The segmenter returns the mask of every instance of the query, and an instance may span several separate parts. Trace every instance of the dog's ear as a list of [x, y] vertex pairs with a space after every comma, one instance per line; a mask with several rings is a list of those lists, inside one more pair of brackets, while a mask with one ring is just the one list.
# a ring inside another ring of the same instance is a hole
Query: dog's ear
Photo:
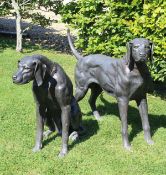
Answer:
[[129, 67], [130, 71], [134, 68], [134, 60], [132, 56], [132, 42], [128, 42], [126, 45], [127, 50], [126, 59], [127, 63]]
[[19, 67], [20, 60], [18, 60], [17, 66]]
[[46, 65], [41, 63], [40, 61], [35, 61], [34, 64], [35, 64], [35, 68], [34, 75], [38, 86], [41, 86], [43, 84], [43, 80], [45, 76], [46, 72]]
[[153, 63], [153, 51], [154, 45], [152, 41], [149, 41], [150, 47], [151, 45], [150, 58], [150, 62]]

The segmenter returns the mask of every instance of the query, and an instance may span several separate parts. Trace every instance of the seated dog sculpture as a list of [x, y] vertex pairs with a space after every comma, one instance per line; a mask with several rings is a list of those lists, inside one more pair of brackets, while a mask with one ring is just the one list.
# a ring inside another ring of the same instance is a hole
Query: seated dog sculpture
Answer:
[[[18, 63], [18, 68], [17, 72], [13, 76], [13, 82], [17, 84], [25, 84], [33, 80], [33, 93], [36, 104], [36, 117], [37, 121], [36, 142], [35, 146], [33, 149], [34, 152], [39, 151], [42, 147], [42, 143], [43, 135], [47, 136], [51, 133], [56, 130], [61, 134], [62, 131], [62, 147], [59, 156], [62, 157], [66, 155], [68, 150], [68, 137], [70, 132], [72, 138], [78, 137], [78, 133], [81, 128], [81, 124], [82, 118], [80, 110], [78, 104], [73, 96], [73, 87], [71, 81], [62, 68], [59, 64], [53, 62], [45, 57], [41, 55], [34, 55], [32, 56], [27, 56], [21, 59]], [[44, 133], [44, 122], [48, 126], [49, 130]]]
[[126, 149], [130, 149], [130, 146], [128, 138], [127, 123], [127, 117], [128, 105], [130, 100], [135, 100], [139, 109], [140, 116], [141, 116], [145, 139], [148, 144], [154, 144], [151, 138], [150, 129], [148, 118], [148, 109], [147, 102], [146, 93], [152, 91], [153, 87], [152, 79], [146, 64], [147, 59], [150, 58], [152, 61], [153, 48], [153, 44], [149, 40], [142, 38], [137, 38], [131, 41], [127, 45], [127, 52], [123, 59], [114, 59], [108, 56], [100, 54], [95, 54], [89, 55], [84, 57], [80, 55], [74, 47], [71, 40], [70, 32], [68, 28], [67, 34], [70, 47], [73, 53], [78, 61], [75, 70], [76, 93], [75, 96], [76, 100], [79, 101], [84, 97], [90, 87], [91, 91], [91, 95], [89, 101], [91, 108], [96, 119], [100, 119], [100, 116], [96, 108], [96, 100], [99, 95], [103, 90], [117, 99], [122, 125], [122, 136], [123, 144]]

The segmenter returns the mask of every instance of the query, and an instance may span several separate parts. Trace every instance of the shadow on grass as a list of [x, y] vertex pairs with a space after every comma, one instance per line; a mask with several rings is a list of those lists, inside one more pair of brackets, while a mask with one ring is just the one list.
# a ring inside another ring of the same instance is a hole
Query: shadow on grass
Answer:
[[[128, 114], [128, 124], [131, 125], [132, 130], [131, 131], [129, 134], [129, 140], [132, 141], [136, 135], [142, 131], [143, 131], [142, 126], [141, 120], [138, 109], [129, 105]], [[120, 119], [119, 115], [118, 104], [116, 103], [111, 103], [104, 99], [102, 95], [101, 94], [100, 98], [103, 103], [103, 105], [99, 105], [97, 108], [101, 116], [112, 114], [119, 118]], [[149, 114], [149, 121], [151, 129], [151, 135], [152, 133], [152, 137], [158, 129], [162, 127], [165, 128], [166, 128], [166, 115], [157, 115]], [[92, 113], [90, 112], [85, 115], [92, 115]]]
[[[0, 52], [2, 52], [6, 49], [10, 48], [12, 49], [16, 49], [16, 38], [13, 37], [0, 35], [1, 42], [0, 45]], [[41, 48], [37, 45], [33, 45], [29, 43], [29, 42], [24, 39], [23, 40], [23, 52], [26, 53], [30, 53], [34, 51], [38, 50]], [[24, 51], [24, 47], [26, 50], [27, 51]]]
[[[98, 122], [94, 119], [95, 120], [89, 119], [88, 120], [84, 120], [83, 122], [83, 126], [85, 129], [85, 133], [81, 135], [79, 140], [75, 142], [73, 142], [69, 145], [69, 149], [72, 149], [76, 143], [77, 144], [78, 144], [87, 140], [91, 137], [96, 134], [99, 128]], [[43, 142], [43, 147], [44, 147], [54, 140], [60, 135], [56, 134], [51, 136], [50, 137], [45, 139]]]
[[44, 139], [43, 144], [43, 148], [51, 142], [56, 139], [59, 135], [57, 132], [56, 134]]
[[16, 40], [14, 38], [10, 37], [5, 37], [2, 35], [0, 35], [1, 42], [0, 43], [0, 52], [4, 52], [2, 51], [8, 48], [16, 49], [15, 48], [16, 44]]
[[75, 144], [79, 144], [89, 139], [94, 135], [98, 133], [97, 132], [99, 129], [98, 121], [91, 119], [86, 119], [88, 120], [83, 120], [83, 126], [85, 129], [85, 133], [82, 135], [81, 135], [79, 140], [75, 142], [73, 142], [69, 145], [69, 149], [72, 149], [73, 148]]
[[154, 82], [154, 90], [153, 95], [158, 96], [162, 99], [165, 100], [166, 100], [166, 82]]
[[[0, 45], [0, 52], [2, 52], [6, 49], [10, 48], [15, 50], [16, 48], [16, 38], [13, 37], [0, 35], [1, 42]], [[30, 53], [34, 51], [36, 51], [42, 48], [41, 47], [41, 46], [33, 44], [30, 43], [32, 42], [25, 40], [27, 39], [23, 39], [23, 53]]]
[[[48, 49], [52, 49], [59, 52], [70, 53], [70, 49], [66, 35], [62, 35], [59, 31], [54, 28], [48, 27], [50, 28], [45, 28], [39, 25], [33, 25], [33, 27], [27, 31], [23, 37], [23, 52], [25, 48], [26, 49], [29, 49], [28, 53], [39, 49], [39, 45], [41, 48]], [[9, 48], [15, 49], [16, 45], [16, 32], [15, 19], [10, 19], [0, 17], [0, 30], [7, 32], [5, 33], [6, 34], [2, 33], [0, 35], [1, 42], [0, 45], [0, 51], [1, 53], [4, 49]], [[23, 29], [27, 28], [30, 24], [27, 22], [22, 22], [22, 29]]]
[[[129, 134], [129, 141], [131, 142], [134, 138], [138, 134], [143, 131], [142, 126], [141, 120], [138, 109], [129, 105], [128, 114], [128, 124], [131, 125], [132, 130], [131, 131]], [[94, 119], [96, 118], [92, 119], [83, 120], [83, 125], [85, 128], [85, 133], [84, 135], [80, 137], [80, 140], [76, 142], [72, 142], [69, 146], [69, 149], [72, 149], [76, 143], [77, 144], [78, 144], [83, 142], [87, 140], [91, 137], [96, 134], [99, 129], [98, 121], [97, 121]], [[113, 114], [114, 115], [120, 119], [119, 114], [118, 107], [117, 103], [111, 103], [104, 99], [102, 95], [101, 94], [100, 98], [103, 103], [103, 105], [99, 105], [98, 108], [97, 108], [101, 115], [101, 116]], [[149, 114], [149, 119], [151, 130], [152, 137], [158, 129], [162, 127], [165, 128], [166, 128], [166, 115], [157, 115]], [[48, 144], [58, 136], [59, 135], [55, 135], [45, 140], [43, 144], [44, 146]], [[91, 114], [93, 113], [89, 112], [84, 115], [90, 116], [93, 115]]]

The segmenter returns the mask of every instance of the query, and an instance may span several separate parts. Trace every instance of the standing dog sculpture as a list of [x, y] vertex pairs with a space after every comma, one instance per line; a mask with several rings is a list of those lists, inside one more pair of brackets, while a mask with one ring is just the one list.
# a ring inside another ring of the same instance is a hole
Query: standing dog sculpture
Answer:
[[74, 47], [71, 40], [70, 33], [68, 28], [67, 34], [70, 47], [73, 53], [78, 61], [75, 70], [76, 93], [75, 96], [76, 100], [79, 101], [84, 97], [89, 87], [91, 90], [91, 95], [89, 101], [94, 116], [99, 120], [100, 116], [96, 108], [96, 100], [99, 95], [103, 90], [117, 99], [122, 125], [122, 137], [124, 148], [130, 149], [130, 144], [128, 138], [127, 114], [129, 101], [131, 100], [135, 100], [137, 104], [141, 118], [144, 132], [144, 138], [148, 144], [154, 144], [151, 138], [150, 129], [148, 118], [148, 109], [147, 102], [146, 93], [152, 91], [152, 85], [153, 87], [152, 79], [146, 64], [147, 59], [150, 58], [152, 61], [153, 48], [153, 44], [149, 40], [142, 38], [137, 38], [133, 40], [127, 44], [127, 53], [124, 59], [114, 59], [108, 56], [97, 54], [89, 55], [84, 57], [79, 54]]
[[[71, 81], [64, 71], [60, 65], [51, 61], [45, 57], [41, 55], [34, 55], [32, 56], [27, 56], [22, 59], [18, 63], [18, 69], [16, 73], [13, 77], [13, 82], [17, 84], [25, 84], [33, 80], [33, 93], [36, 104], [36, 117], [37, 121], [36, 142], [35, 146], [33, 149], [34, 152], [39, 151], [42, 147], [43, 135], [48, 135], [52, 132], [56, 130], [60, 133], [62, 132], [62, 147], [59, 156], [62, 157], [67, 154], [68, 148], [68, 136], [70, 130], [71, 136], [73, 138], [78, 136], [77, 130], [79, 133], [80, 126], [82, 119], [80, 109], [77, 102], [73, 96], [73, 87]], [[48, 126], [49, 130], [44, 133], [44, 122]]]

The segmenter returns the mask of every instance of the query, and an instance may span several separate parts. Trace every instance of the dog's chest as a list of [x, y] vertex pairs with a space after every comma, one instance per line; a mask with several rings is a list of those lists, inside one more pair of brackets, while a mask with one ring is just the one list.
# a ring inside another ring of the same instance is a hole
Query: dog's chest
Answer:
[[137, 92], [138, 91], [139, 91], [141, 87], [143, 87], [144, 82], [142, 77], [137, 69], [135, 69], [131, 71], [129, 69], [127, 66], [122, 67], [124, 68], [117, 68], [117, 73], [115, 86], [116, 94], [117, 98], [119, 96], [125, 96], [129, 97], [129, 99], [133, 98]]
[[47, 95], [47, 100], [49, 103], [50, 104], [51, 104], [57, 108], [58, 108], [59, 105], [55, 96], [55, 88], [56, 84], [55, 83], [57, 82], [53, 81], [49, 81], [51, 82], [48, 82], [48, 89], [47, 93], [46, 97]]
[[132, 99], [136, 97], [137, 96], [142, 95], [139, 93], [144, 93], [144, 87], [145, 83], [138, 70], [135, 70], [131, 72], [130, 75], [129, 79], [131, 80], [129, 84], [129, 90], [130, 88], [129, 92], [129, 96], [131, 100]]
[[34, 88], [34, 90], [37, 101], [43, 105], [45, 105], [47, 107], [59, 108], [59, 105], [55, 96], [55, 91], [56, 81], [48, 81], [48, 82], [44, 84], [40, 87]]

